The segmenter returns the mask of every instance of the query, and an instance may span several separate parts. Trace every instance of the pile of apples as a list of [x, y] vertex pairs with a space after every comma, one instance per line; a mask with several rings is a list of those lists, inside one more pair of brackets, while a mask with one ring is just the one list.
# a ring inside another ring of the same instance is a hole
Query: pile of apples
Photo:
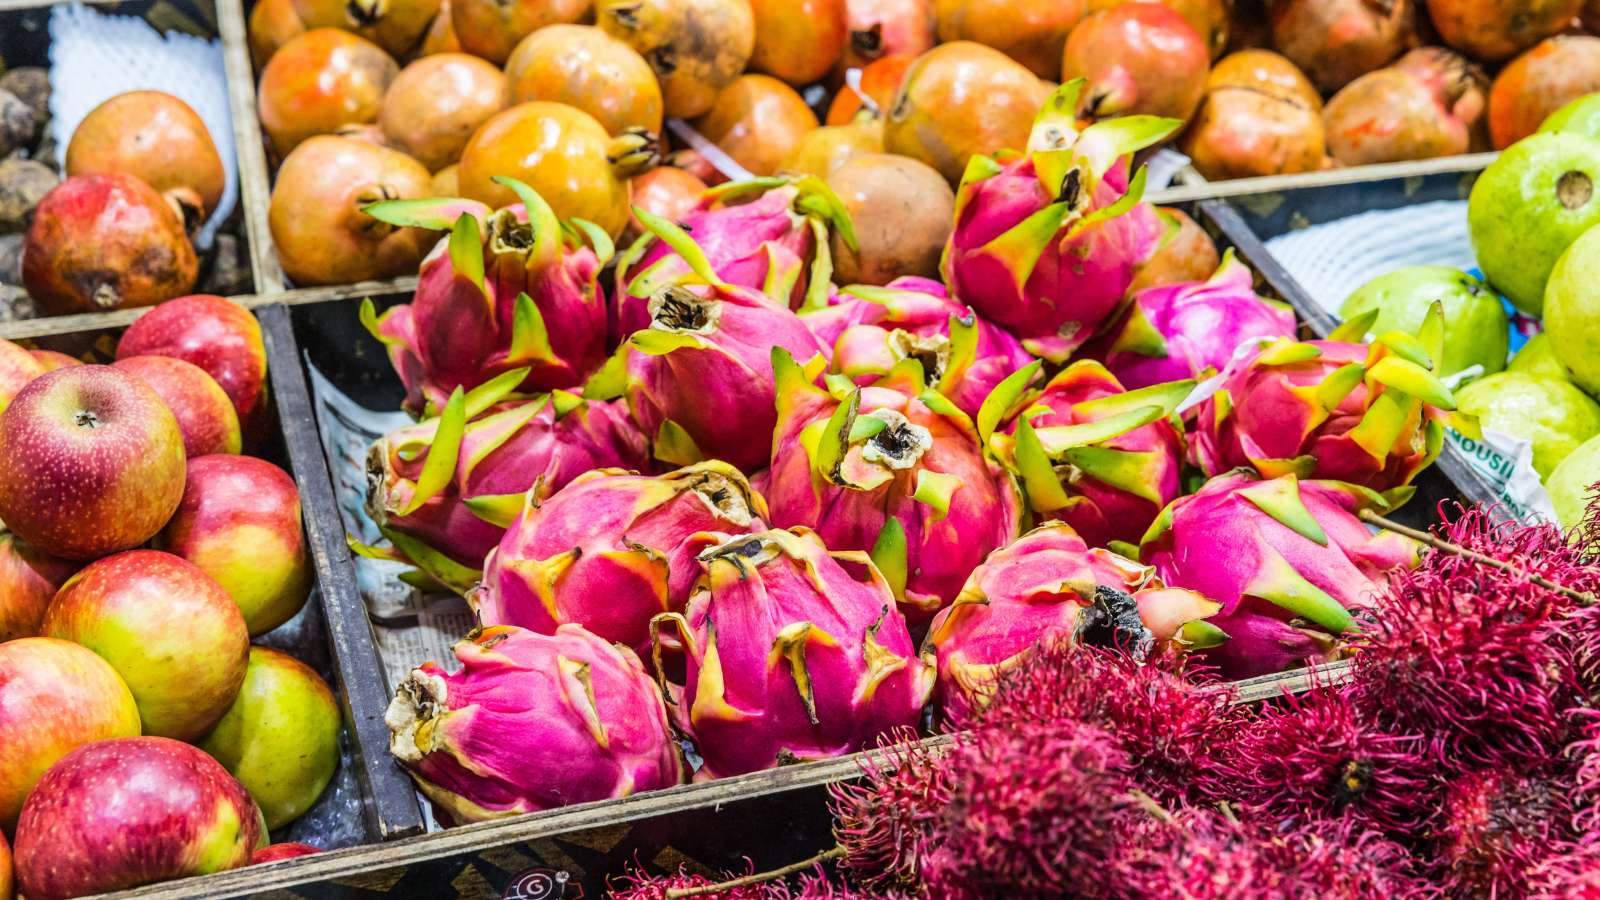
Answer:
[[[261, 442], [269, 425], [265, 352], [258, 323], [247, 310], [221, 297], [194, 294], [156, 307], [122, 333], [111, 365], [84, 364], [65, 355], [0, 341], [0, 707], [0, 834], [12, 840], [18, 886], [30, 900], [74, 896], [244, 865], [266, 845], [268, 832], [309, 810], [335, 773], [341, 724], [338, 703], [322, 678], [297, 658], [250, 642], [296, 616], [311, 590], [296, 483], [282, 468], [240, 452]], [[0, 898], [9, 897], [10, 856], [0, 848]]]

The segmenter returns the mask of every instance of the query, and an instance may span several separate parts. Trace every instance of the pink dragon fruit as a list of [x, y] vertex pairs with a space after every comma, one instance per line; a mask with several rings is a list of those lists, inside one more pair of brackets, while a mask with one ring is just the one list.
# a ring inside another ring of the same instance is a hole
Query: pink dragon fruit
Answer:
[[928, 382], [970, 416], [975, 416], [984, 399], [1005, 378], [1032, 360], [1018, 340], [1002, 329], [978, 318], [970, 309], [949, 298], [944, 286], [936, 280], [912, 276], [897, 278], [884, 287], [861, 285], [844, 288], [831, 306], [801, 312], [801, 317], [824, 344], [834, 349], [832, 370], [864, 386], [887, 374], [902, 358], [915, 357], [921, 362]]
[[934, 683], [933, 671], [919, 659], [886, 579], [864, 553], [830, 552], [815, 532], [800, 528], [731, 537], [699, 554], [702, 573], [684, 613], [664, 613], [654, 620], [658, 652], [683, 648], [686, 670], [683, 685], [668, 684], [675, 719], [694, 740], [705, 763], [695, 780], [727, 776], [859, 751], [893, 729], [917, 726]]
[[1142, 202], [1144, 169], [1127, 178], [1133, 152], [1160, 141], [1180, 127], [1180, 121], [1139, 115], [1108, 119], [1078, 131], [1074, 115], [1085, 80], [1078, 78], [1063, 84], [1048, 100], [1035, 121], [1027, 153], [1004, 164], [983, 155], [971, 157], [957, 195], [955, 225], [942, 262], [943, 273], [955, 296], [983, 316], [1017, 334], [1030, 352], [1053, 362], [1063, 362], [1117, 312], [1139, 266], [1157, 247], [1166, 229], [1150, 205]]
[[1225, 370], [1237, 347], [1259, 338], [1294, 337], [1296, 324], [1292, 311], [1283, 304], [1260, 297], [1254, 292], [1252, 272], [1228, 250], [1209, 280], [1156, 286], [1136, 294], [1128, 310], [1110, 330], [1084, 347], [1084, 355], [1101, 360], [1123, 386], [1132, 389], [1183, 379], [1203, 379]]
[[[599, 228], [580, 219], [563, 225], [546, 202], [528, 186], [509, 178], [496, 178], [516, 192], [523, 202], [487, 215], [481, 208], [461, 209], [459, 200], [418, 206], [421, 201], [393, 201], [364, 207], [375, 218], [394, 224], [452, 228], [422, 263], [412, 302], [376, 316], [370, 303], [363, 305], [362, 321], [387, 346], [391, 361], [407, 389], [407, 410], [440, 409], [456, 386], [470, 389], [509, 370], [527, 369], [522, 391], [578, 387], [606, 358], [607, 302], [598, 285], [598, 273], [613, 254], [610, 238]], [[439, 219], [460, 210], [452, 225]], [[581, 244], [580, 235], [587, 237], [592, 247]]]
[[1152, 585], [1153, 569], [1101, 548], [1090, 549], [1069, 525], [1050, 521], [994, 553], [972, 573], [956, 600], [933, 619], [923, 653], [937, 668], [936, 700], [950, 723], [959, 727], [967, 722], [974, 707], [985, 705], [1000, 673], [1021, 663], [1038, 643], [1056, 640], [1110, 642], [1132, 652], [1148, 651], [1154, 640], [1180, 648], [1201, 649], [1213, 645], [1216, 630], [1202, 620], [1220, 610], [1220, 605], [1194, 592]]
[[908, 358], [873, 386], [857, 387], [841, 376], [830, 376], [828, 391], [812, 386], [808, 374], [784, 352], [773, 351], [778, 390], [778, 425], [774, 435], [767, 496], [774, 524], [814, 528], [830, 548], [871, 552], [911, 622], [920, 625], [955, 598], [968, 575], [992, 551], [1018, 535], [1020, 504], [1014, 481], [985, 454], [972, 421], [943, 395], [924, 386], [919, 361]]
[[1268, 478], [1284, 474], [1344, 481], [1384, 492], [1405, 486], [1441, 451], [1445, 424], [1472, 435], [1478, 430], [1472, 418], [1450, 413], [1456, 405], [1452, 393], [1433, 372], [1443, 348], [1442, 314], [1436, 301], [1416, 335], [1388, 331], [1369, 345], [1350, 342], [1368, 330], [1378, 310], [1343, 324], [1328, 340], [1299, 342], [1283, 337], [1264, 345], [1240, 361], [1218, 391], [1197, 408], [1198, 425], [1192, 445], [1194, 462], [1210, 475], [1249, 465]]
[[1036, 362], [1007, 379], [988, 398], [978, 416], [978, 431], [996, 458], [1020, 478], [1030, 508], [1042, 518], [1062, 518], [1092, 545], [1136, 540], [1166, 505], [1179, 495], [1183, 446], [1181, 432], [1171, 420], [1175, 407], [1194, 389], [1194, 381], [1169, 382], [1127, 392], [1104, 366], [1091, 360], [1079, 360], [1061, 371], [1041, 388], [1029, 389], [1041, 365]]
[[719, 461], [708, 461], [653, 478], [608, 468], [588, 472], [544, 500], [529, 494], [528, 503], [486, 561], [482, 586], [467, 596], [484, 625], [517, 625], [546, 634], [567, 623], [578, 623], [603, 638], [630, 646], [644, 656], [650, 649], [649, 622], [655, 614], [683, 609], [699, 569], [693, 558], [714, 540], [713, 531], [725, 536], [764, 527], [765, 503], [737, 470]]
[[393, 549], [355, 547], [359, 553], [408, 562], [436, 582], [463, 594], [477, 582], [480, 568], [528, 497], [537, 503], [590, 469], [605, 467], [644, 468], [648, 460], [647, 441], [619, 402], [586, 401], [562, 390], [530, 399], [508, 399], [508, 394], [526, 375], [515, 369], [465, 394], [457, 388], [439, 417], [397, 429], [374, 443], [369, 453], [367, 510]]
[[612, 644], [577, 625], [565, 624], [549, 636], [510, 626], [479, 629], [453, 647], [462, 668], [454, 673], [431, 661], [413, 670], [400, 685], [386, 715], [392, 753], [443, 817], [453, 825], [501, 818], [583, 802], [623, 797], [680, 784], [685, 776], [681, 755], [668, 724], [660, 692], [632, 650]]
[[1141, 541], [1140, 556], [1167, 584], [1196, 591], [1222, 604], [1220, 612], [1207, 620], [1228, 638], [1206, 654], [1231, 678], [1272, 673], [1301, 662], [1327, 659], [1336, 638], [1352, 626], [1352, 610], [1371, 606], [1391, 570], [1416, 564], [1417, 548], [1411, 540], [1390, 531], [1372, 535], [1356, 514], [1362, 507], [1388, 511], [1392, 501], [1368, 489], [1339, 482], [1301, 480], [1290, 474], [1265, 481], [1244, 468], [1211, 479], [1197, 492], [1171, 503]]
[[[795, 308], [821, 306], [826, 302], [832, 279], [830, 233], [836, 234], [853, 250], [856, 244], [848, 212], [826, 183], [815, 176], [778, 176], [727, 183], [707, 190], [698, 207], [678, 223], [692, 235], [707, 264], [722, 282], [760, 291]], [[658, 288], [694, 275], [694, 269], [677, 248], [650, 229], [620, 256], [616, 269], [617, 341], [649, 325], [648, 302]], [[649, 228], [649, 217], [639, 219]]]

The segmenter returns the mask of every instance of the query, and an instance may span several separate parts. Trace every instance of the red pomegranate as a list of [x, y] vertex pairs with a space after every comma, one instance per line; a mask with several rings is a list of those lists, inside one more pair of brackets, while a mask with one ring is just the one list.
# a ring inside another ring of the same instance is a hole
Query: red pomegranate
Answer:
[[[1227, 48], [1230, 34], [1230, 0], [1158, 0], [1164, 5], [1179, 13], [1197, 33], [1207, 47], [1212, 59], [1220, 57]], [[1093, 12], [1133, 2], [1150, 2], [1150, 0], [1089, 0], [1089, 10]]]
[[1335, 91], [1359, 76], [1387, 64], [1415, 43], [1413, 0], [1279, 0], [1269, 5], [1274, 44], [1278, 50], [1304, 70], [1313, 82], [1324, 91]]
[[370, 123], [377, 120], [383, 95], [400, 70], [394, 60], [378, 46], [350, 32], [331, 28], [311, 29], [288, 42], [274, 54], [263, 71], [258, 87], [258, 110], [262, 125], [277, 155], [285, 156], [302, 141], [317, 134], [331, 134], [343, 125]]
[[1325, 134], [1320, 101], [1312, 87], [1289, 61], [1269, 51], [1247, 50], [1221, 59], [1208, 78], [1206, 95], [1196, 116], [1180, 140], [1180, 146], [1203, 176], [1213, 180], [1311, 171], [1323, 168], [1325, 157]]
[[795, 150], [803, 136], [819, 126], [817, 118], [798, 93], [782, 82], [766, 75], [744, 75], [720, 92], [708, 113], [696, 121], [696, 128], [742, 166], [758, 176], [774, 175]]
[[847, 39], [845, 0], [751, 0], [756, 38], [749, 66], [754, 70], [769, 74], [797, 87], [803, 87], [819, 80], [832, 70], [843, 52]]
[[[681, 221], [698, 203], [707, 186], [705, 182], [686, 170], [670, 166], [662, 166], [631, 179], [631, 202], [633, 206], [674, 222]], [[624, 232], [623, 239], [624, 244], [630, 243], [643, 234], [645, 229], [636, 217], [630, 216], [629, 223]]]
[[1081, 112], [1088, 117], [1147, 114], [1188, 120], [1203, 99], [1210, 63], [1209, 50], [1183, 16], [1163, 4], [1142, 2], [1125, 4], [1090, 14], [1074, 29], [1065, 46], [1061, 70], [1062, 80], [1083, 77], [1088, 81], [1080, 100]]
[[1494, 149], [1503, 149], [1534, 132], [1548, 115], [1573, 99], [1600, 90], [1600, 37], [1581, 35], [1558, 35], [1541, 42], [1506, 66], [1495, 79], [1489, 93], [1488, 117], [1490, 135]]
[[75, 130], [66, 150], [66, 171], [68, 175], [120, 172], [137, 176], [155, 189], [193, 210], [195, 221], [216, 208], [224, 189], [226, 177], [223, 163], [203, 120], [187, 103], [177, 97], [158, 91], [134, 91], [111, 97], [91, 111]]
[[1205, 280], [1214, 272], [1219, 263], [1219, 253], [1210, 235], [1183, 210], [1173, 207], [1158, 207], [1156, 211], [1166, 227], [1166, 232], [1156, 250], [1136, 271], [1135, 277], [1127, 292], [1130, 297], [1145, 289], [1162, 285]]
[[1563, 30], [1583, 10], [1584, 0], [1426, 0], [1427, 12], [1441, 39], [1455, 49], [1470, 56], [1487, 61], [1504, 60]]
[[861, 94], [865, 95], [875, 103], [881, 116], [886, 113], [906, 73], [916, 58], [908, 54], [892, 54], [871, 62], [860, 72], [859, 91], [842, 85], [833, 98], [827, 111], [825, 124], [829, 126], [847, 125], [854, 121], [863, 106]]
[[932, 0], [845, 0], [847, 31], [847, 40], [839, 64], [840, 69], [863, 68], [875, 61], [891, 55], [904, 55], [915, 58], [933, 47], [936, 37]]
[[1430, 158], [1467, 153], [1485, 112], [1487, 79], [1464, 57], [1443, 47], [1427, 47], [1411, 51], [1393, 65], [1358, 77], [1328, 101], [1323, 114], [1329, 155], [1347, 166]]

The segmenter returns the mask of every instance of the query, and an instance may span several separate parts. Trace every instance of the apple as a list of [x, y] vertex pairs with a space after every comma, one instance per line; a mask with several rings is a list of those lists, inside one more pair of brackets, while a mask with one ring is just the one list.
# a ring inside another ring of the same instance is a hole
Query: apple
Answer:
[[145, 734], [191, 740], [205, 733], [232, 705], [244, 678], [249, 656], [249, 638], [242, 615], [222, 587], [194, 565], [174, 555], [137, 549], [94, 562], [67, 581], [48, 607], [41, 628], [42, 634], [83, 645], [105, 659], [127, 684], [137, 703]]
[[237, 699], [207, 736], [197, 744], [215, 758], [246, 787], [263, 812], [269, 828], [276, 829], [291, 822], [311, 808], [331, 780], [338, 766], [341, 719], [338, 702], [317, 672], [286, 653], [254, 646], [250, 651], [249, 666]]
[[182, 436], [176, 419], [156, 392], [134, 376], [109, 366], [85, 365], [49, 371], [24, 387], [0, 417], [0, 518], [10, 530], [43, 552], [70, 559], [89, 560], [144, 544], [165, 526], [182, 499], [185, 465]]
[[68, 354], [50, 350], [34, 349], [29, 352], [35, 359], [43, 365], [46, 371], [53, 371], [60, 368], [83, 365], [82, 361]]
[[181, 359], [196, 365], [212, 376], [233, 401], [239, 420], [248, 432], [265, 411], [267, 359], [259, 323], [249, 311], [223, 297], [212, 295], [191, 295], [170, 300], [153, 308], [127, 328], [117, 346], [117, 359], [141, 355], [159, 355]]
[[4, 411], [16, 395], [29, 383], [47, 371], [45, 365], [24, 348], [7, 340], [0, 339], [0, 412]]
[[76, 564], [40, 553], [8, 532], [0, 531], [0, 643], [18, 638], [36, 636], [47, 606], [59, 588], [76, 570]]
[[176, 358], [149, 355], [130, 357], [116, 361], [113, 367], [134, 375], [146, 383], [163, 399], [178, 421], [187, 456], [191, 458], [212, 454], [238, 454], [242, 447], [241, 429], [237, 414], [228, 396], [211, 376], [197, 366]]
[[18, 885], [29, 900], [56, 900], [122, 889], [180, 877], [208, 874], [246, 865], [267, 839], [248, 793], [220, 764], [193, 746], [161, 737], [130, 737], [80, 747], [60, 760], [40, 781], [24, 807], [15, 835], [15, 862]]
[[0, 764], [0, 831], [10, 831], [15, 825], [26, 797], [46, 771], [72, 749], [97, 741], [140, 734], [139, 712], [127, 686], [105, 661], [81, 646], [52, 638], [32, 637], [0, 643]]
[[280, 468], [257, 458], [236, 456], [211, 456], [190, 460], [184, 496], [174, 517], [157, 539], [157, 546], [199, 566], [225, 589], [241, 609], [251, 635], [260, 635], [286, 622], [304, 606], [312, 583], [303, 540], [300, 499], [294, 480]]
[[[251, 865], [267, 863], [321, 853], [320, 849], [309, 844], [289, 842], [270, 845], [254, 854], [251, 859]], [[5, 900], [3, 893], [0, 893], [0, 900]]]

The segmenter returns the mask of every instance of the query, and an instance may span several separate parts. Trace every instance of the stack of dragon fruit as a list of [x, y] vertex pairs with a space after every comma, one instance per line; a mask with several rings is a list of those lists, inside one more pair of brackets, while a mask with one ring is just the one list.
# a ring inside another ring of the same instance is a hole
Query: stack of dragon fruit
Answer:
[[832, 252], [854, 238], [840, 201], [815, 177], [773, 178], [715, 188], [679, 223], [634, 211], [647, 233], [621, 254], [591, 222], [562, 222], [532, 189], [505, 179], [522, 202], [496, 211], [466, 200], [394, 201], [369, 208], [382, 220], [450, 231], [423, 263], [413, 302], [362, 317], [387, 348], [417, 422], [382, 438], [371, 450], [369, 510], [387, 542], [358, 552], [409, 562], [414, 585], [462, 593], [482, 625], [455, 648], [460, 666], [423, 665], [408, 675], [388, 712], [392, 750], [447, 822], [483, 820], [850, 753], [934, 715], [957, 726], [984, 704], [995, 681], [1045, 638], [1195, 656], [1234, 679], [1334, 658], [1390, 574], [1416, 563], [1417, 546], [1360, 519], [1404, 504], [1449, 427], [1469, 429], [1434, 370], [1443, 335], [1435, 315], [1415, 334], [1367, 335], [1370, 316], [1321, 341], [1297, 341], [1291, 312], [1254, 292], [1252, 273], [1231, 255], [1192, 258], [1193, 226], [1149, 205], [1133, 154], [1172, 133], [1177, 121], [1136, 115], [1078, 127], [1076, 81], [1062, 85], [1039, 114], [1026, 152], [968, 163], [939, 280], [903, 276], [883, 285], [833, 285]]

